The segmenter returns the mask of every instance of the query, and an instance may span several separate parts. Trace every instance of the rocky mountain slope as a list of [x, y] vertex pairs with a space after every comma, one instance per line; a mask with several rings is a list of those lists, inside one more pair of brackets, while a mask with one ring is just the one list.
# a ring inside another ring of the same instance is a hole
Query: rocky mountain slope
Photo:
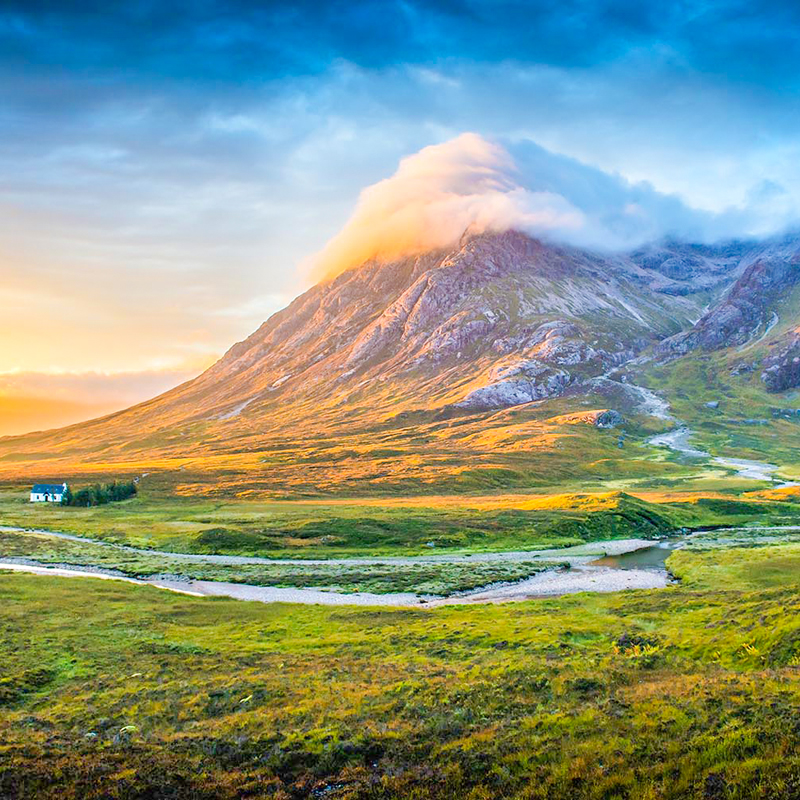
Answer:
[[413, 387], [434, 377], [438, 387], [433, 406], [448, 401], [467, 407], [500, 407], [559, 394], [583, 378], [599, 375], [662, 339], [691, 325], [720, 283], [736, 274], [737, 262], [724, 251], [689, 258], [681, 247], [666, 247], [625, 257], [607, 257], [575, 249], [547, 246], [518, 232], [472, 237], [452, 252], [435, 252], [391, 263], [369, 262], [310, 289], [244, 341], [232, 347], [220, 361], [195, 380], [151, 402], [113, 418], [116, 426], [129, 419], [148, 420], [148, 427], [188, 420], [223, 420], [254, 415], [292, 399], [308, 398], [321, 405], [374, 384], [393, 384], [399, 393], [426, 404]]
[[[293, 434], [309, 438], [330, 436], [333, 431], [400, 424], [419, 413], [445, 419], [460, 415], [482, 414], [562, 397], [598, 396], [612, 399], [624, 413], [659, 414], [651, 394], [636, 385], [636, 364], [685, 358], [688, 354], [745, 345], [774, 325], [775, 308], [798, 285], [800, 239], [705, 246], [666, 241], [628, 254], [606, 255], [546, 244], [514, 231], [467, 237], [453, 250], [431, 252], [391, 262], [370, 261], [309, 289], [196, 379], [149, 402], [105, 418], [66, 429], [0, 441], [0, 459], [25, 459], [31, 451], [39, 457], [129, 459], [156, 451], [163, 457], [178, 457], [187, 452], [242, 453]], [[786, 341], [752, 365], [770, 391], [784, 390], [800, 382], [798, 335], [785, 333]], [[615, 373], [625, 364], [625, 378]]]
[[659, 353], [665, 355], [683, 355], [692, 350], [715, 350], [725, 346], [745, 344], [759, 326], [766, 323], [768, 313], [785, 292], [800, 281], [800, 271], [797, 254], [793, 253], [788, 260], [771, 258], [761, 255], [752, 263], [748, 264], [741, 275], [721, 302], [708, 311], [690, 330], [671, 338], [658, 347]]

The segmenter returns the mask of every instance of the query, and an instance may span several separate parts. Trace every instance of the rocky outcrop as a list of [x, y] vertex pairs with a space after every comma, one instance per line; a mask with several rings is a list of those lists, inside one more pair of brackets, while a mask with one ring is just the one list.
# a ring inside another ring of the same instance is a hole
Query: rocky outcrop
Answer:
[[597, 416], [594, 422], [595, 427], [603, 429], [608, 429], [618, 427], [624, 424], [624, 418], [619, 412], [613, 409], [607, 409]]
[[654, 287], [661, 292], [678, 296], [685, 296], [698, 291], [712, 290], [719, 286], [731, 283], [747, 254], [753, 250], [753, 244], [745, 242], [731, 242], [718, 245], [691, 244], [673, 241], [665, 241], [647, 245], [633, 252], [630, 257], [633, 262], [655, 276]]
[[609, 429], [618, 427], [624, 424], [624, 418], [616, 409], [594, 409], [584, 411], [572, 412], [555, 416], [547, 419], [547, 424], [558, 425], [572, 425], [583, 424], [602, 429]]
[[469, 392], [455, 407], [474, 410], [507, 407], [560, 396], [570, 387], [587, 377], [595, 377], [632, 356], [632, 351], [623, 349], [613, 353], [587, 343], [588, 334], [577, 324], [566, 320], [558, 319], [541, 324], [524, 337], [518, 337], [515, 346], [526, 358], [511, 361], [501, 360], [487, 372], [485, 384]]
[[674, 357], [684, 355], [693, 350], [711, 351], [733, 345], [741, 345], [747, 342], [762, 324], [766, 324], [767, 312], [786, 290], [800, 280], [800, 271], [796, 252], [790, 261], [772, 260], [759, 260], [747, 267], [723, 300], [702, 317], [690, 330], [665, 340], [657, 349], [659, 356]]
[[561, 395], [572, 380], [572, 376], [566, 370], [556, 369], [540, 361], [531, 360], [508, 365], [494, 372], [493, 382], [472, 391], [461, 401], [455, 404], [458, 408], [473, 410], [484, 410], [496, 408], [503, 408]]
[[800, 334], [792, 332], [786, 341], [778, 349], [765, 359], [762, 365], [764, 369], [761, 376], [767, 390], [776, 393], [800, 386]]

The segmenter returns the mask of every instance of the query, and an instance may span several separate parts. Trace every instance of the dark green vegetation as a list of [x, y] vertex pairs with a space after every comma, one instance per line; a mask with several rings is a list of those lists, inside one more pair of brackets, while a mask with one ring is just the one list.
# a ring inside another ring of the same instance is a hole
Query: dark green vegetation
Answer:
[[528, 603], [419, 610], [337, 609], [191, 599], [148, 588], [90, 580], [0, 574], [0, 797], [68, 800], [110, 798], [514, 798], [558, 800], [613, 798], [763, 798], [787, 800], [800, 797], [800, 553], [796, 545], [777, 547], [681, 553], [671, 557], [685, 584], [661, 591], [581, 596]]
[[103, 505], [113, 502], [118, 502], [129, 499], [137, 494], [137, 483], [133, 480], [126, 481], [114, 481], [104, 484], [99, 483], [80, 489], [73, 493], [71, 488], [67, 488], [62, 497], [61, 505], [66, 506], [89, 507]]

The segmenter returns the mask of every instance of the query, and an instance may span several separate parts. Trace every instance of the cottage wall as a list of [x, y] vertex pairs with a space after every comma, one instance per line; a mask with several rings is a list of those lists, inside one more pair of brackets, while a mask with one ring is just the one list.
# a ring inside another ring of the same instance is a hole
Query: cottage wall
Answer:
[[[54, 487], [54, 490], [50, 492], [32, 491], [30, 495], [30, 502], [45, 502], [60, 503], [63, 497], [64, 488], [58, 485], [57, 491]], [[40, 488], [38, 485], [33, 488]]]

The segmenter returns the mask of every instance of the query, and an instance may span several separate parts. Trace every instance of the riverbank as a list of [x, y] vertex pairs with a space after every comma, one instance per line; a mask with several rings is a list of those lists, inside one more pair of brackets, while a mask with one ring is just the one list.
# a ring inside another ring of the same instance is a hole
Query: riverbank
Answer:
[[[530, 570], [539, 573], [521, 580], [493, 582], [470, 591], [456, 592], [446, 597], [416, 592], [345, 592], [317, 586], [290, 587], [255, 585], [242, 582], [198, 580], [179, 575], [161, 575], [136, 578], [114, 569], [57, 563], [48, 564], [26, 557], [0, 558], [0, 568], [39, 575], [50, 574], [62, 577], [98, 577], [121, 580], [199, 596], [224, 596], [248, 601], [335, 605], [419, 606], [487, 602], [504, 602], [588, 591], [610, 592], [637, 589], [661, 588], [669, 583], [669, 577], [663, 566], [646, 569], [628, 567], [624, 562], [615, 567], [592, 565], [599, 559], [622, 556], [658, 546], [650, 540], [626, 539], [579, 546], [558, 551], [548, 550], [482, 554], [478, 556], [437, 556], [384, 559], [360, 559], [360, 566], [390, 565], [396, 568], [405, 568], [418, 563], [461, 564], [477, 570], [483, 564], [531, 564]], [[349, 561], [341, 559], [325, 566], [349, 567]], [[191, 554], [193, 564], [199, 559], [214, 559]], [[288, 562], [297, 567], [310, 566], [305, 562]], [[559, 567], [551, 562], [556, 555], [563, 566]]]

